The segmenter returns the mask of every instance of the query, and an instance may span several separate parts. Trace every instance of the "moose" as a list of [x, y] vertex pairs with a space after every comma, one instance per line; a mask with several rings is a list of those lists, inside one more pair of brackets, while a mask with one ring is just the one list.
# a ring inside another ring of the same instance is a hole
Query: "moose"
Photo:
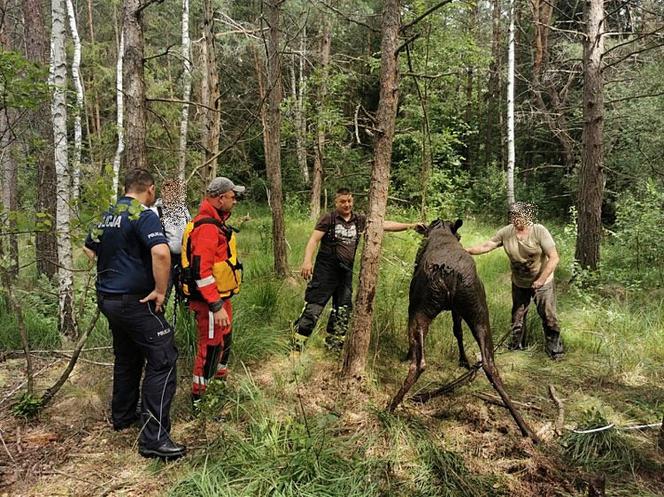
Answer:
[[408, 318], [409, 357], [411, 362], [407, 376], [402, 386], [388, 406], [389, 411], [393, 411], [401, 402], [404, 397], [426, 368], [424, 353], [424, 343], [431, 323], [442, 310], [452, 310], [453, 331], [459, 345], [459, 361], [462, 366], [470, 367], [463, 348], [462, 319], [467, 323], [480, 349], [482, 369], [512, 415], [522, 434], [536, 440], [535, 436], [511, 401], [504, 387], [494, 361], [492, 337], [484, 287], [479, 277], [472, 257], [462, 247], [458, 230], [464, 223], [459, 219], [453, 222], [436, 219], [428, 226], [418, 230], [424, 237], [416, 257], [414, 273], [410, 284]]

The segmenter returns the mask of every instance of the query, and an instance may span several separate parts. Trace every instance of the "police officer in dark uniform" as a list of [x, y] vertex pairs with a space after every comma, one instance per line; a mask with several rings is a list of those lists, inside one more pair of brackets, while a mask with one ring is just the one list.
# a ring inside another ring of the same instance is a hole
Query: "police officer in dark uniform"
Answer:
[[[97, 278], [96, 285], [99, 309], [107, 317], [112, 334], [115, 357], [111, 417], [114, 430], [122, 430], [138, 422], [137, 408], [140, 392], [141, 398], [139, 452], [142, 456], [175, 459], [187, 453], [185, 447], [172, 441], [170, 437], [170, 407], [176, 388], [176, 362], [178, 354], [175, 344], [173, 329], [164, 317], [163, 307], [170, 269], [170, 250], [158, 217], [149, 207], [156, 201], [154, 178], [147, 170], [135, 169], [127, 173], [125, 181], [125, 195], [112, 206], [86, 240], [85, 251], [92, 258], [97, 257]], [[144, 377], [140, 386], [143, 369]]]

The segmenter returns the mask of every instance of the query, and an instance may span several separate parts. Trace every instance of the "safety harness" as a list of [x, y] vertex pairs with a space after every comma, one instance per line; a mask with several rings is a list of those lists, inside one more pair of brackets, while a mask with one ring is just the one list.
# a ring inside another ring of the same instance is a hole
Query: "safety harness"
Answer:
[[235, 233], [240, 231], [238, 229], [228, 225], [213, 217], [205, 217], [195, 221], [190, 221], [186, 226], [183, 237], [183, 248], [181, 256], [181, 284], [183, 294], [191, 298], [202, 299], [195, 280], [200, 279], [200, 262], [198, 257], [192, 257], [191, 235], [194, 230], [205, 224], [212, 224], [217, 226], [227, 241], [227, 260], [213, 263], [213, 275], [221, 298], [227, 298], [239, 293], [242, 279], [242, 263], [238, 260]]

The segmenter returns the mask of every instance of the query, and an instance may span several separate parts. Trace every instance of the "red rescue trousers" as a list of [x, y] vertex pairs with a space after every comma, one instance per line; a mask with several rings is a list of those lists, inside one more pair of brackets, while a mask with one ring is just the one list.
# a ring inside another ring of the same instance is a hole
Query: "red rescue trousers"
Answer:
[[204, 393], [208, 382], [214, 378], [223, 379], [227, 373], [227, 362], [230, 351], [232, 324], [232, 306], [229, 299], [224, 302], [223, 307], [227, 312], [230, 323], [228, 327], [214, 326], [213, 313], [209, 311], [208, 303], [192, 299], [189, 304], [191, 310], [195, 312], [198, 336], [197, 351], [193, 366], [192, 393], [195, 397], [200, 396]]

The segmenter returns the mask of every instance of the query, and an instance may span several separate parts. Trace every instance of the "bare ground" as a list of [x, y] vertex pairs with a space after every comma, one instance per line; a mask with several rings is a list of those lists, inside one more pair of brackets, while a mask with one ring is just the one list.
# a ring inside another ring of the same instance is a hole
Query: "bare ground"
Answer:
[[[18, 419], [11, 414], [12, 394], [24, 379], [24, 360], [14, 357], [0, 363], [0, 496], [161, 496], [191, 469], [184, 460], [165, 464], [141, 458], [137, 452], [137, 427], [116, 434], [107, 421], [112, 368], [100, 364], [80, 363], [53, 403], [34, 420]], [[491, 393], [489, 384], [479, 374], [473, 388], [463, 388], [451, 397], [440, 398], [423, 405], [407, 403], [397, 411], [400, 420], [422, 426], [428, 435], [440, 440], [447, 448], [463, 455], [468, 467], [473, 473], [499, 475], [513, 496], [536, 497], [584, 495], [587, 476], [565, 464], [554, 441], [535, 447], [528, 439], [521, 438], [506, 410], [478, 399], [474, 394], [477, 389]], [[250, 369], [253, 380], [266, 395], [275, 397], [275, 409], [285, 415], [310, 416], [327, 412], [339, 417], [338, 432], [342, 435], [374, 436], [370, 456], [380, 457], [396, 451], [386, 436], [379, 435], [384, 430], [376, 413], [387, 405], [392, 388], [383, 389], [370, 382], [348, 382], [338, 379], [336, 362], [314, 350], [305, 354], [273, 359]], [[188, 401], [188, 373], [181, 368], [181, 379], [173, 413], [173, 439], [186, 443], [192, 453], [203, 451], [208, 444], [223, 432], [223, 423], [206, 423], [192, 416]], [[535, 430], [552, 439], [553, 435], [548, 428], [555, 417], [555, 407], [543, 404], [540, 409], [524, 410], [524, 414]], [[65, 365], [62, 360], [40, 357], [36, 361], [38, 391], [50, 385]], [[639, 475], [654, 492], [664, 492], [662, 475]], [[403, 453], [404, 464], [393, 467], [395, 476], [407, 471], [407, 461], [412, 454]], [[653, 451], [647, 455], [662, 463], [661, 455]]]

